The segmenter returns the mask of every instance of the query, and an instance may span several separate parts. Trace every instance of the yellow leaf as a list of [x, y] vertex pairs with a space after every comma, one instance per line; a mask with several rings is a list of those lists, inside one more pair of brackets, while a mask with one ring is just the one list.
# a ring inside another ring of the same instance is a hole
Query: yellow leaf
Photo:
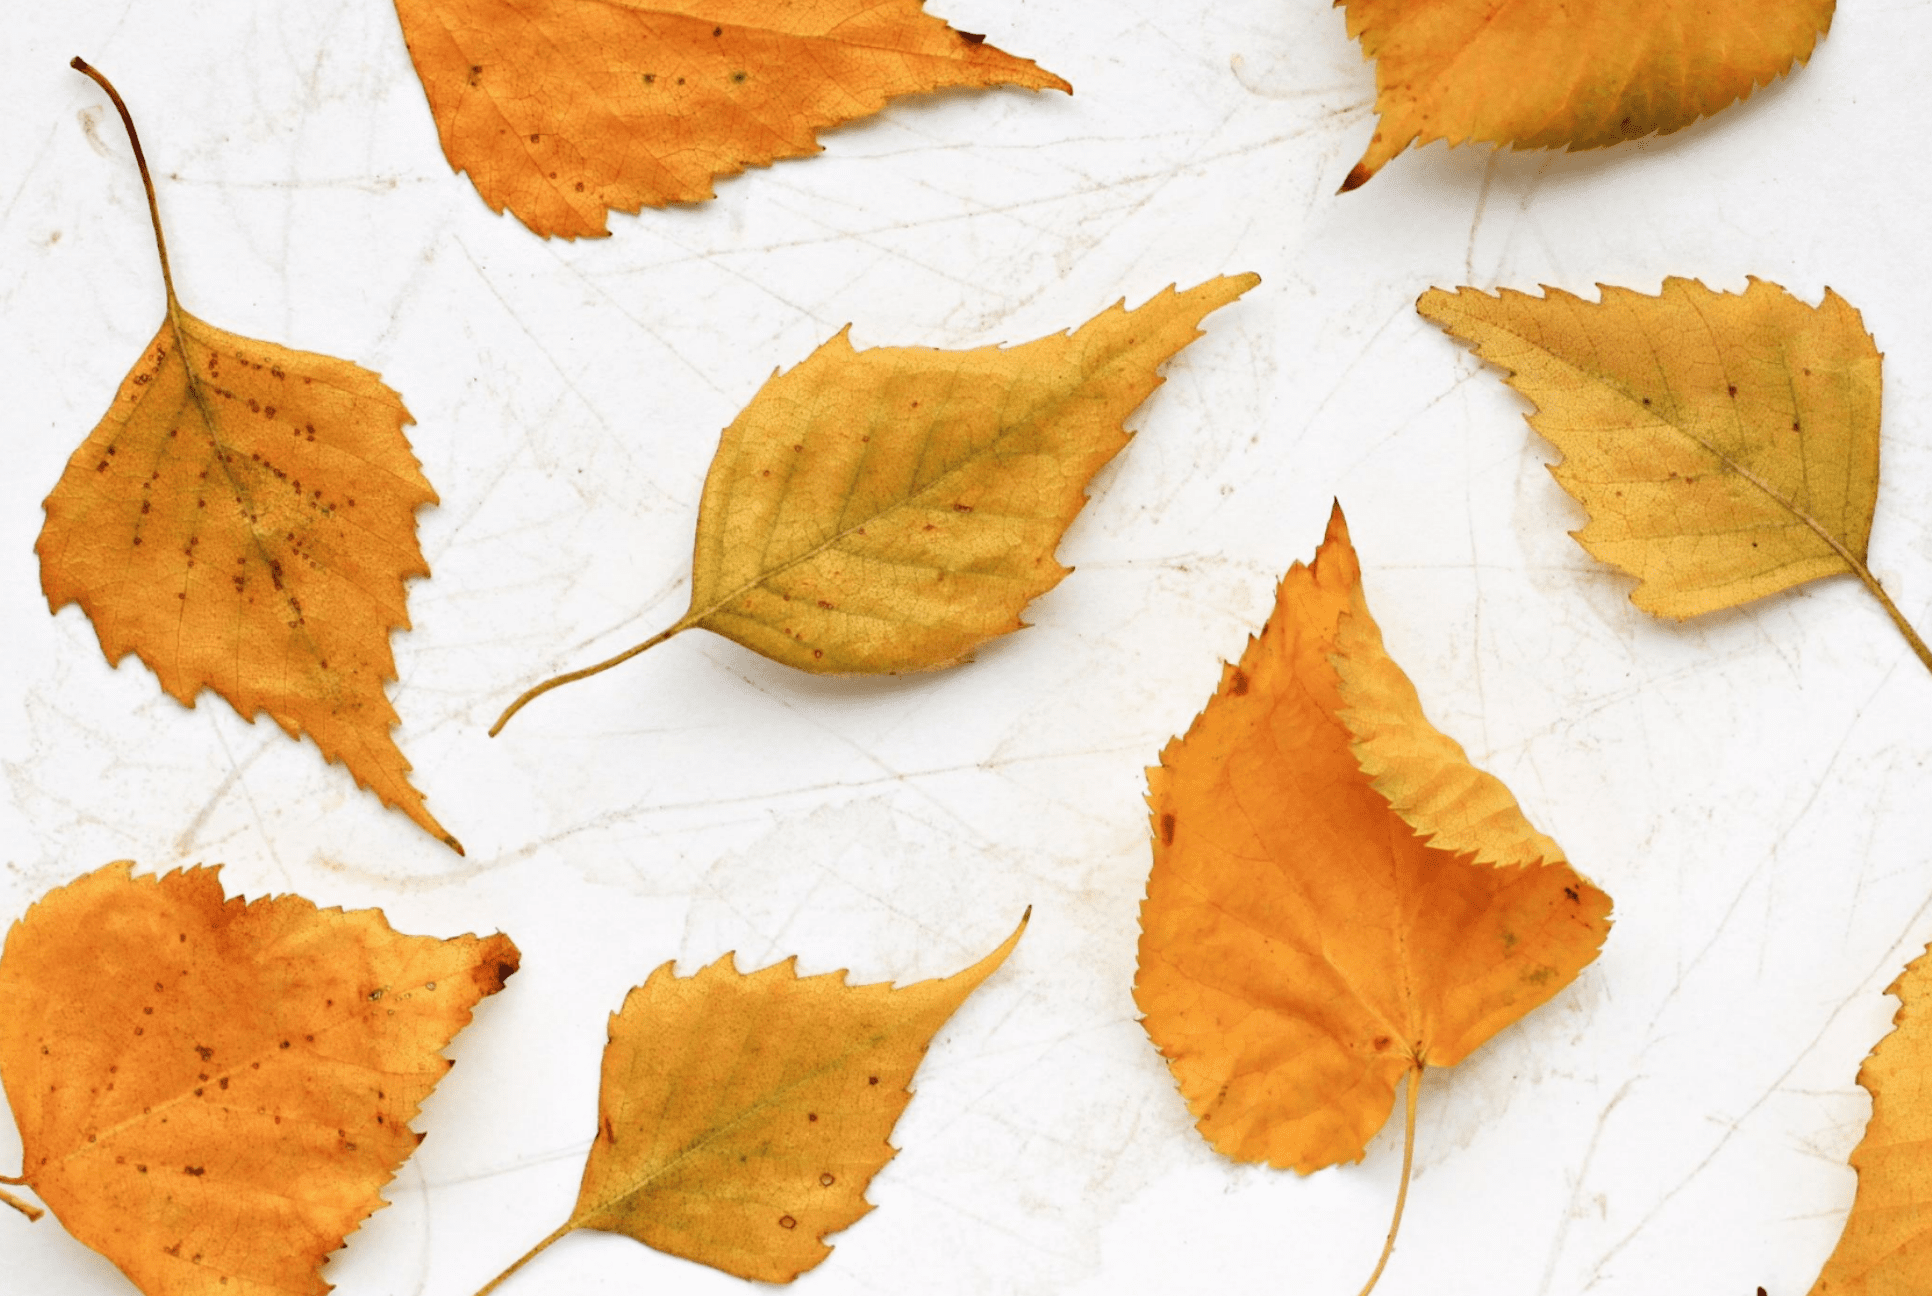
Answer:
[[1876, 596], [1930, 670], [1932, 655], [1865, 564], [1878, 487], [1881, 357], [1855, 309], [1828, 289], [1820, 306], [1809, 307], [1778, 286], [1753, 279], [1744, 294], [1716, 293], [1693, 280], [1670, 278], [1655, 298], [1606, 285], [1599, 304], [1551, 288], [1542, 299], [1513, 291], [1429, 290], [1417, 309], [1505, 372], [1511, 385], [1538, 406], [1529, 423], [1566, 456], [1551, 473], [1592, 515], [1576, 538], [1592, 555], [1639, 578], [1631, 600], [1646, 611], [1679, 619], [1738, 605], [1823, 576], [1854, 573]]
[[[36, 546], [50, 609], [77, 602], [90, 619], [110, 664], [134, 652], [184, 706], [210, 688], [250, 721], [265, 711], [292, 737], [308, 734], [328, 761], [341, 761], [359, 782], [460, 853], [463, 848], [429, 813], [390, 731], [399, 719], [384, 690], [396, 674], [388, 635], [409, 625], [404, 582], [429, 573], [416, 539], [415, 509], [438, 501], [401, 430], [411, 420], [398, 395], [371, 373], [345, 361], [237, 336], [203, 322], [181, 308], [172, 283], [146, 165], [135, 140], [166, 281], [167, 313], [157, 335], [122, 384], [107, 414], [77, 450], [45, 504], [46, 520]], [[125, 106], [100, 75], [76, 58], [75, 65], [106, 87], [135, 139]]]
[[1583, 4], [1552, 0], [1340, 0], [1346, 7], [1348, 30], [1376, 65], [1378, 126], [1369, 148], [1342, 185], [1344, 192], [1358, 187], [1412, 143], [1481, 141], [1523, 148], [1591, 149], [1656, 133], [1674, 132], [1747, 96], [1808, 57], [1833, 16], [1834, 0], [1596, 0]]
[[1528, 823], [1513, 796], [1498, 779], [1470, 764], [1461, 746], [1428, 722], [1413, 684], [1387, 652], [1358, 584], [1351, 592], [1350, 610], [1339, 620], [1333, 664], [1343, 708], [1337, 715], [1351, 734], [1351, 751], [1374, 787], [1414, 831], [1436, 849], [1470, 855], [1483, 863], [1517, 865], [1563, 862], [1563, 854], [1555, 842]]
[[110, 1258], [147, 1296], [322, 1296], [321, 1264], [382, 1201], [379, 1192], [422, 1139], [408, 1124], [451, 1064], [439, 1052], [518, 966], [517, 948], [505, 937], [439, 939], [399, 935], [377, 911], [322, 910], [296, 896], [224, 901], [217, 868], [138, 878], [120, 861], [47, 894], [11, 928], [0, 962], [0, 1075], [24, 1145], [21, 1181], [33, 1189], [75, 1237]]
[[985, 640], [1022, 628], [1021, 609], [1068, 573], [1052, 556], [1059, 539], [1086, 501], [1085, 484], [1129, 441], [1121, 421], [1161, 383], [1155, 368], [1200, 335], [1199, 321], [1260, 282], [1251, 274], [1218, 278], [1182, 293], [1169, 289], [1133, 311], [1119, 303], [1075, 331], [1008, 348], [854, 350], [842, 331], [792, 371], [776, 374], [724, 434], [706, 482], [697, 525], [690, 608], [671, 628], [605, 662], [546, 681], [517, 698], [492, 728], [493, 735], [528, 701], [552, 688], [608, 669], [688, 628], [706, 628], [784, 664], [819, 673], [883, 673], [936, 669], [960, 662]]
[[[1279, 587], [1275, 611], [1185, 736], [1170, 743], [1148, 775], [1154, 859], [1143, 909], [1135, 999], [1204, 1136], [1224, 1156], [1307, 1172], [1360, 1157], [1390, 1114], [1398, 1081], [1410, 1078], [1403, 1195], [1413, 1142], [1415, 1092], [1424, 1068], [1453, 1066], [1497, 1032], [1558, 993], [1594, 958], [1609, 928], [1610, 899], [1556, 856], [1534, 863], [1485, 862], [1426, 843], [1375, 788], [1353, 753], [1343, 688], [1357, 654], [1380, 655], [1379, 631], [1345, 637], [1346, 623], [1370, 621], [1346, 527], [1338, 507], [1313, 566], [1294, 565]], [[1370, 738], [1394, 753], [1388, 764], [1405, 780], [1415, 751], [1424, 767], [1446, 766], [1451, 755], [1414, 704], [1386, 705], [1382, 724], [1407, 726], [1410, 736]], [[1486, 801], [1498, 793], [1463, 775]]]
[[571, 1218], [477, 1294], [484, 1296], [555, 1241], [580, 1228], [622, 1233], [654, 1248], [760, 1282], [787, 1283], [831, 1254], [822, 1237], [848, 1227], [871, 1209], [863, 1190], [895, 1152], [886, 1139], [911, 1096], [908, 1086], [937, 1030], [1012, 951], [1026, 927], [1027, 919], [988, 957], [952, 977], [906, 985], [847, 986], [843, 972], [799, 978], [790, 960], [744, 975], [727, 955], [689, 978], [677, 978], [670, 963], [660, 966], [612, 1018], [602, 1071], [598, 1128]]
[[1932, 1031], [1924, 1013], [1932, 988], [1931, 950], [1913, 961], [1886, 991], [1902, 1000], [1893, 1031], [1878, 1043], [1859, 1072], [1858, 1081], [1872, 1096], [1872, 1114], [1864, 1136], [1850, 1157], [1858, 1175], [1857, 1193], [1841, 1239], [1812, 1290], [1812, 1296], [1921, 1296], [1932, 1289], [1932, 1180], [1927, 1179], [1926, 1148], [1932, 1144]]
[[538, 235], [573, 237], [607, 235], [606, 213], [710, 199], [714, 178], [820, 151], [819, 130], [876, 113], [893, 97], [953, 87], [1008, 85], [1072, 92], [1066, 82], [924, 12], [919, 0], [412, 0], [395, 0], [402, 27], [452, 168], [467, 173], [493, 211], [508, 208]]

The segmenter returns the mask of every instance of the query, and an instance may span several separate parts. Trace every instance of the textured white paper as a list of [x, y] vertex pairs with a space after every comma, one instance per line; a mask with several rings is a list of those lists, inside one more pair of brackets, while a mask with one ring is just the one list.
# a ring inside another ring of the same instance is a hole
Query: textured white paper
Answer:
[[[1142, 769], [1193, 717], [1341, 498], [1387, 640], [1431, 711], [1617, 901], [1606, 952], [1563, 995], [1424, 1087], [1409, 1215], [1384, 1296], [1803, 1296], [1834, 1242], [1855, 1186], [1845, 1162], [1869, 1110], [1853, 1075], [1896, 1007], [1881, 991], [1932, 936], [1932, 680], [1857, 583], [1839, 579], [1682, 626], [1649, 620], [1565, 534], [1582, 516], [1548, 477], [1521, 400], [1412, 310], [1428, 286], [1655, 286], [1669, 273], [1736, 290], [1754, 273], [1815, 301], [1828, 284], [1856, 304], [1887, 355], [1883, 477], [1870, 561], [1908, 615], [1932, 623], [1932, 151], [1924, 125], [1932, 4], [1846, 4], [1809, 68], [1680, 135], [1579, 156], [1423, 148], [1335, 197], [1372, 129], [1373, 74], [1324, 0], [932, 0], [938, 14], [1068, 78], [1076, 95], [948, 92], [827, 134], [825, 154], [722, 181], [714, 203], [613, 219], [610, 239], [546, 243], [488, 208], [444, 160], [394, 14], [383, 0], [127, 2], [12, 5], [0, 44], [0, 921], [75, 875], [121, 856], [155, 869], [220, 860], [231, 894], [294, 890], [324, 905], [380, 906], [404, 932], [509, 931], [524, 969], [451, 1047], [458, 1062], [416, 1124], [430, 1136], [325, 1275], [344, 1296], [467, 1296], [566, 1215], [591, 1135], [606, 1014], [657, 964], [779, 960], [872, 982], [946, 975], [984, 954], [1034, 905], [1024, 942], [935, 1041], [866, 1216], [798, 1291], [884, 1294], [1355, 1293], [1380, 1247], [1400, 1168], [1400, 1129], [1384, 1130], [1362, 1164], [1308, 1176], [1226, 1163], [1199, 1140], [1130, 999], [1148, 850]], [[117, 81], [144, 130], [184, 304], [217, 326], [377, 369], [416, 416], [409, 435], [443, 501], [419, 517], [433, 578], [413, 584], [392, 694], [419, 787], [471, 853], [461, 860], [266, 722], [250, 726], [213, 696], [185, 710], [134, 659], [110, 670], [78, 608], [48, 616], [32, 548], [46, 494], [161, 320], [162, 290], [132, 155], [104, 95], [65, 63], [79, 53]], [[1264, 280], [1174, 360], [1059, 552], [1077, 571], [1029, 611], [1032, 626], [943, 675], [816, 680], [698, 631], [533, 705], [494, 741], [484, 729], [518, 689], [641, 640], [683, 611], [698, 493], [719, 432], [765, 380], [850, 322], [856, 345], [983, 346], [1073, 327], [1116, 300], [1251, 269]], [[505, 1286], [503, 1296], [740, 1293], [743, 1283], [615, 1236], [574, 1235]], [[111, 1296], [127, 1282], [57, 1225], [0, 1213], [0, 1296]], [[17, 1134], [0, 1121], [0, 1171], [18, 1164]]]

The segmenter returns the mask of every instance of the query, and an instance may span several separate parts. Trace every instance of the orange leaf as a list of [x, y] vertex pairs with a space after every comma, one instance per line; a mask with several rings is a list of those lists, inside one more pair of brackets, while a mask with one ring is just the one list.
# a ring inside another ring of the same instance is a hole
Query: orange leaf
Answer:
[[1932, 1176], [1928, 1176], [1925, 1152], [1932, 1135], [1932, 1022], [1926, 1015], [1928, 993], [1932, 995], [1932, 949], [1910, 963], [1887, 992], [1901, 999], [1894, 1030], [1879, 1042], [1861, 1068], [1857, 1080], [1872, 1096], [1872, 1114], [1864, 1135], [1850, 1159], [1858, 1174], [1857, 1194], [1842, 1236], [1812, 1290], [1812, 1296], [1920, 1296], [1932, 1288]]
[[320, 1264], [382, 1201], [378, 1192], [422, 1139], [407, 1125], [451, 1064], [439, 1052], [517, 968], [519, 953], [507, 937], [439, 939], [399, 935], [377, 911], [320, 910], [299, 896], [224, 901], [216, 868], [199, 868], [137, 879], [123, 860], [43, 896], [9, 932], [0, 963], [0, 1074], [23, 1141], [23, 1180], [77, 1238], [109, 1258], [148, 1296], [321, 1296]]
[[1672, 133], [1747, 96], [1808, 57], [1832, 19], [1835, 0], [1595, 0], [1587, 5], [1551, 0], [1337, 0], [1346, 6], [1348, 30], [1376, 65], [1378, 127], [1370, 145], [1341, 188], [1356, 189], [1413, 142], [1477, 140], [1521, 148], [1591, 149], [1656, 133]]
[[600, 1091], [598, 1127], [572, 1217], [477, 1294], [486, 1296], [554, 1242], [580, 1228], [624, 1234], [657, 1249], [760, 1282], [787, 1283], [831, 1254], [823, 1236], [849, 1227], [872, 1208], [863, 1191], [896, 1151], [886, 1140], [912, 1096], [908, 1086], [936, 1032], [1013, 951], [1028, 923], [1028, 917], [993, 953], [951, 977], [906, 985], [846, 985], [843, 972], [799, 978], [790, 959], [749, 974], [738, 972], [729, 954], [685, 979], [664, 963], [611, 1016]]
[[[1224, 1156], [1307, 1172], [1360, 1157], [1390, 1114], [1398, 1081], [1430, 1067], [1448, 1067], [1563, 988], [1594, 958], [1608, 930], [1609, 898], [1557, 857], [1511, 865], [1529, 843], [1542, 842], [1494, 779], [1453, 778], [1482, 804], [1474, 818], [1445, 815], [1435, 796], [1420, 796], [1430, 833], [1467, 834], [1475, 856], [1433, 847], [1375, 786], [1351, 744], [1374, 749], [1383, 780], [1430, 789], [1462, 752], [1428, 725], [1408, 681], [1384, 655], [1359, 590], [1359, 568], [1338, 506], [1313, 566], [1295, 565], [1281, 582], [1274, 614], [1185, 736], [1170, 743], [1149, 775], [1155, 856], [1142, 916], [1136, 1000], [1204, 1136]], [[1389, 731], [1399, 725], [1422, 732], [1400, 742]], [[1338, 657], [1357, 705], [1348, 709]]]
[[452, 168], [467, 173], [493, 211], [508, 208], [536, 234], [572, 237], [607, 235], [606, 214], [711, 198], [714, 178], [820, 151], [818, 130], [876, 113], [893, 97], [945, 88], [1008, 85], [1072, 91], [1062, 79], [925, 13], [919, 0], [462, 0], [395, 0], [402, 27]]
[[[429, 573], [416, 539], [415, 509], [438, 501], [401, 430], [411, 420], [399, 397], [375, 375], [348, 362], [229, 334], [187, 313], [176, 298], [155, 214], [168, 308], [158, 334], [122, 384], [107, 414], [77, 450], [45, 503], [46, 521], [36, 544], [44, 591], [53, 612], [77, 602], [89, 618], [110, 664], [134, 652], [184, 706], [210, 688], [249, 720], [265, 710], [292, 738], [308, 733], [328, 761], [342, 761], [355, 779], [460, 853], [463, 848], [428, 812], [390, 731], [399, 719], [384, 690], [395, 674], [389, 632], [409, 626], [404, 582]], [[136, 152], [152, 209], [153, 189], [136, 139]], [[108, 89], [134, 139], [125, 105]]]

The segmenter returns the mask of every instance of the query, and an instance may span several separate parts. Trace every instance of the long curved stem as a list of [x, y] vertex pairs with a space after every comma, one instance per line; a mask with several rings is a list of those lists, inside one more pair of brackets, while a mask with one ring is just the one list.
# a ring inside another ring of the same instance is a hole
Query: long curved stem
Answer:
[[1400, 1184], [1392, 1220], [1383, 1249], [1374, 1270], [1359, 1296], [1370, 1296], [1380, 1279], [1392, 1254], [1403, 1215], [1412, 1172], [1418, 1089], [1425, 1067], [1418, 1060], [1408, 1074], [1406, 1102], [1404, 1150]]
[[165, 241], [159, 216], [155, 190], [141, 144], [130, 112], [120, 94], [106, 77], [78, 56], [70, 61], [71, 67], [89, 77], [102, 87], [119, 113], [131, 143], [138, 169], [145, 188], [147, 202], [171, 313], [177, 302]]
[[36, 1221], [44, 1215], [46, 1211], [0, 1189], [0, 1203], [11, 1207], [25, 1215], [29, 1221]]
[[550, 678], [522, 693], [502, 713], [488, 732], [491, 737], [496, 737], [512, 717], [527, 704], [548, 691], [608, 670], [662, 643], [695, 623], [692, 618], [686, 617], [667, 629], [636, 645], [608, 659], [594, 665]]
[[534, 1258], [564, 1236], [576, 1228], [574, 1219], [565, 1223], [546, 1237], [478, 1291], [474, 1296], [487, 1296]]

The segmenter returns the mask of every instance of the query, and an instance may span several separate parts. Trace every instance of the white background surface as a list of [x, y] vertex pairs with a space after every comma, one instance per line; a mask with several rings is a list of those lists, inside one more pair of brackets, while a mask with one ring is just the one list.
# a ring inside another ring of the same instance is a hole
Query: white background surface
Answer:
[[[1077, 94], [947, 93], [828, 134], [826, 154], [728, 180], [705, 206], [612, 219], [611, 239], [548, 244], [488, 209], [444, 161], [393, 12], [380, 0], [14, 5], [0, 49], [0, 428], [0, 919], [103, 861], [224, 862], [230, 892], [296, 891], [325, 905], [378, 906], [405, 932], [510, 931], [525, 968], [451, 1049], [459, 1063], [416, 1122], [430, 1137], [326, 1274], [346, 1296], [465, 1296], [566, 1215], [590, 1136], [606, 1012], [661, 961], [849, 967], [859, 982], [950, 974], [996, 944], [1030, 902], [1033, 930], [937, 1040], [863, 1219], [801, 1293], [1355, 1293], [1381, 1243], [1401, 1156], [1393, 1127], [1360, 1164], [1307, 1177], [1224, 1162], [1196, 1136], [1129, 997], [1147, 852], [1141, 769], [1197, 712], [1340, 496], [1383, 629], [1431, 711], [1617, 901], [1605, 955], [1559, 998], [1423, 1088], [1416, 1183], [1385, 1296], [1743, 1296], [1805, 1293], [1840, 1231], [1868, 1104], [1852, 1077], [1896, 1007], [1881, 991], [1932, 935], [1932, 681], [1859, 586], [1841, 579], [1681, 627], [1651, 621], [1564, 535], [1582, 516], [1549, 479], [1517, 398], [1411, 309], [1428, 285], [1654, 287], [1669, 273], [1735, 289], [1755, 273], [1814, 301], [1828, 283], [1859, 307], [1887, 356], [1884, 471], [1871, 563], [1909, 615], [1932, 623], [1932, 341], [1923, 71], [1932, 61], [1932, 4], [1849, 2], [1809, 68], [1679, 136], [1581, 156], [1428, 149], [1399, 158], [1358, 194], [1333, 196], [1372, 131], [1372, 71], [1320, 0], [933, 0], [939, 14], [1069, 78]], [[161, 285], [131, 154], [104, 95], [65, 63], [79, 52], [116, 80], [145, 131], [184, 304], [219, 327], [360, 362], [403, 392], [439, 506], [419, 516], [433, 577], [411, 587], [412, 632], [397, 634], [399, 738], [434, 811], [470, 848], [461, 860], [268, 724], [247, 725], [217, 698], [186, 711], [135, 660], [109, 670], [79, 609], [48, 616], [32, 550], [42, 499], [161, 319]], [[818, 681], [698, 632], [534, 705], [494, 742], [483, 731], [519, 687], [635, 642], [682, 612], [698, 492], [719, 431], [761, 385], [849, 321], [857, 345], [1017, 342], [1078, 324], [1113, 301], [1249, 269], [1265, 280], [1175, 360], [1060, 550], [1077, 571], [1029, 612], [1034, 625], [943, 676]], [[508, 1284], [506, 1294], [737, 1293], [742, 1283], [613, 1236], [575, 1235]], [[79, 1296], [131, 1289], [59, 1226], [0, 1213], [0, 1293]], [[0, 1167], [18, 1164], [17, 1135], [0, 1122]]]

